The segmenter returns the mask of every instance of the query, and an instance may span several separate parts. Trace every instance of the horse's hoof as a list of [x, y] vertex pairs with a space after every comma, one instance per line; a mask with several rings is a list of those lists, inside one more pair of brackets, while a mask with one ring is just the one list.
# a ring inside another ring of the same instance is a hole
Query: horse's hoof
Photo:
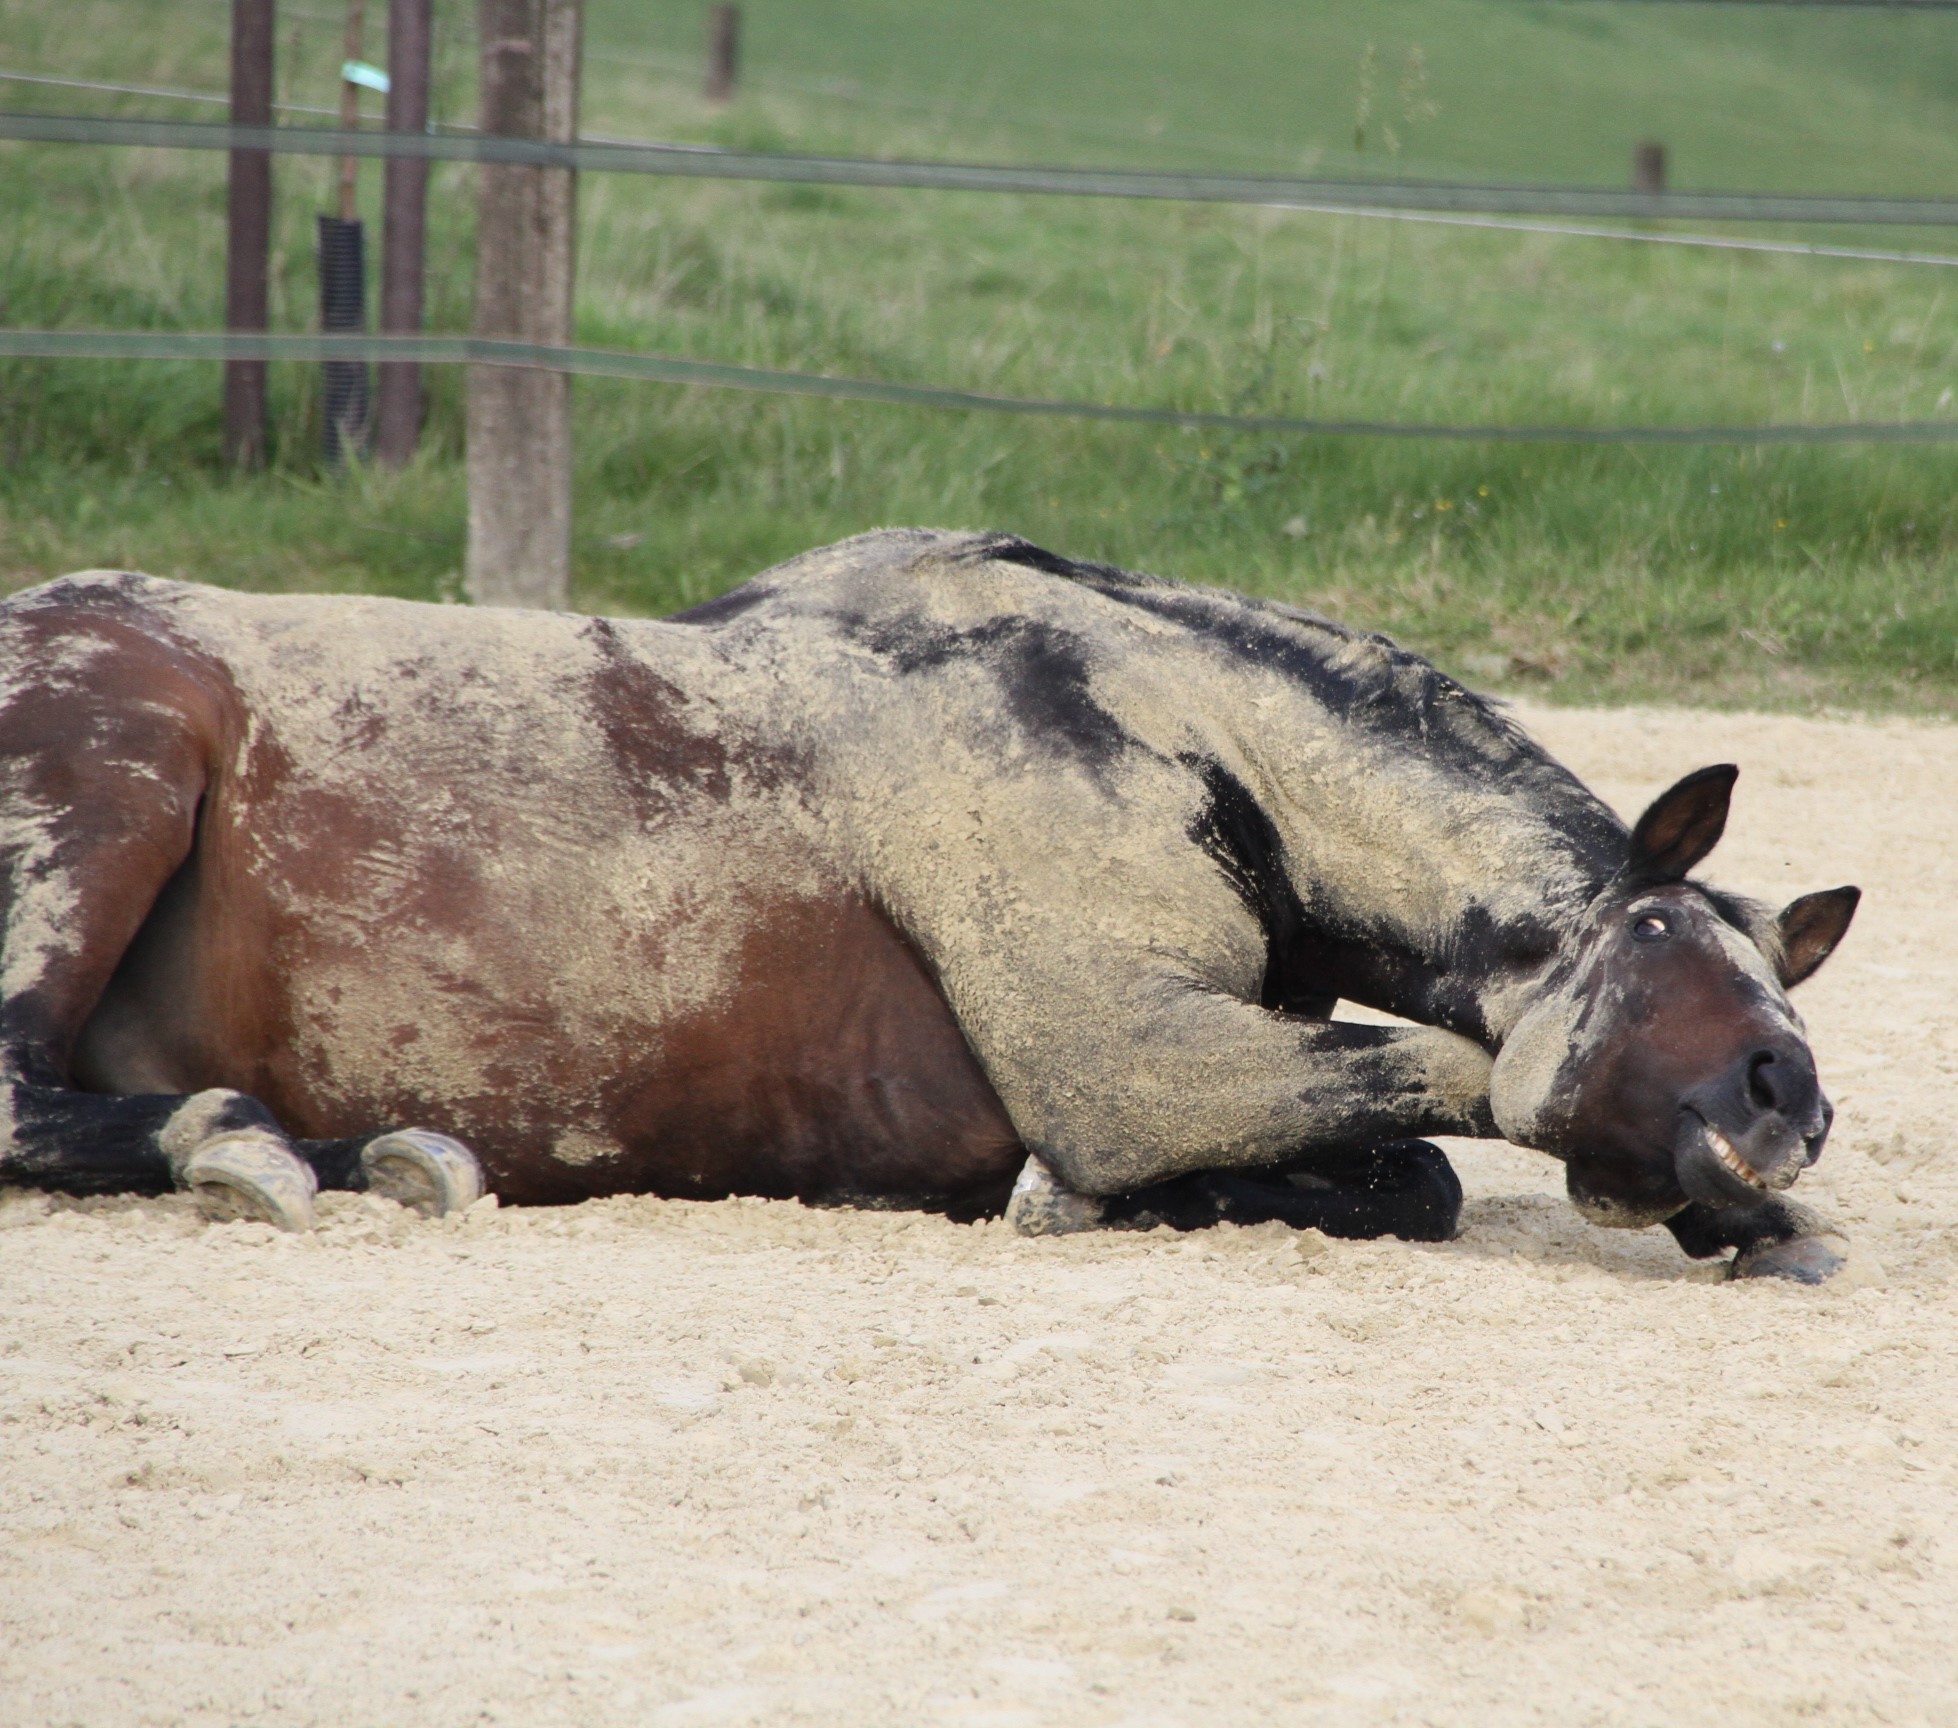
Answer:
[[1836, 1279], [1852, 1260], [1849, 1243], [1839, 1235], [1819, 1234], [1763, 1243], [1738, 1254], [1730, 1267], [1729, 1277], [1735, 1279], [1774, 1277], [1817, 1286]]
[[305, 1232], [314, 1226], [313, 1202], [317, 1185], [313, 1170], [279, 1139], [263, 1130], [245, 1130], [215, 1137], [195, 1148], [182, 1167], [182, 1182], [193, 1194], [201, 1215], [211, 1222], [252, 1221], [267, 1223], [287, 1232]]
[[1015, 1233], [1024, 1236], [1062, 1235], [1101, 1228], [1107, 1224], [1107, 1211], [1102, 1200], [1067, 1189], [1038, 1157], [1030, 1154], [1014, 1186], [1005, 1211], [1005, 1222]]
[[364, 1145], [359, 1156], [368, 1191], [397, 1202], [431, 1219], [463, 1211], [484, 1195], [486, 1188], [483, 1171], [474, 1153], [460, 1141], [432, 1130], [408, 1128], [382, 1135]]

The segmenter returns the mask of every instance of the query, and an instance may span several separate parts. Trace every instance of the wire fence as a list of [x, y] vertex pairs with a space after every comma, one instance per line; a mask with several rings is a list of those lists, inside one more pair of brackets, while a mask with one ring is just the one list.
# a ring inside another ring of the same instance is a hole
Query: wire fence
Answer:
[[1958, 199], [1846, 195], [1623, 190], [1580, 186], [1001, 165], [808, 155], [676, 143], [552, 142], [475, 133], [427, 134], [0, 112], [0, 140], [341, 157], [402, 158], [775, 183], [1193, 202], [1522, 215], [1551, 215], [1866, 226], [1958, 226]]
[[[1958, 267], [1958, 256], [1807, 242], [1603, 227], [1367, 206], [1280, 201], [1263, 207], [1307, 214], [1324, 214], [1479, 229], [1690, 248], [1946, 268]], [[227, 94], [44, 75], [0, 68], [0, 81], [222, 106], [230, 101]], [[1673, 3], [1742, 4], [1917, 4], [1919, 0], [1669, 0]], [[588, 135], [594, 142], [652, 148], [662, 147], [665, 141]], [[276, 111], [333, 117], [338, 110], [288, 103], [273, 103]], [[475, 127], [431, 122], [431, 130], [474, 133]], [[1958, 8], [1958, 0], [1938, 0], [1939, 4]]]
[[1414, 440], [1645, 445], [1926, 443], [1958, 439], [1958, 421], [1599, 426], [1413, 423], [1282, 416], [1247, 416], [1210, 411], [1006, 396], [935, 386], [901, 384], [624, 351], [546, 345], [460, 336], [402, 337], [250, 334], [217, 332], [85, 332], [0, 329], [0, 357], [75, 360], [273, 361], [492, 365], [738, 391], [906, 406], [1273, 435], [1370, 437]]
[[[1516, 220], [1556, 215], [1878, 226], [1958, 226], [1958, 200], [1859, 195], [1643, 191], [1555, 185], [1024, 166], [805, 155], [653, 141], [584, 138], [568, 145], [495, 136], [460, 127], [420, 134], [0, 111], [0, 138], [29, 142], [487, 163], [776, 183], [1245, 204], [1295, 211], [1648, 243], [1950, 267], [1958, 256]], [[1589, 426], [1406, 422], [1231, 414], [1213, 411], [1005, 396], [948, 387], [891, 383], [643, 353], [445, 336], [387, 337], [194, 332], [0, 331], [0, 359], [481, 363], [697, 387], [920, 407], [1265, 434], [1583, 444], [1824, 444], [1934, 442], [1958, 439], [1958, 421]], [[0, 71], [0, 79], [186, 101], [224, 100], [199, 92]], [[1958, 0], [1648, 0], [1655, 4], [1881, 5], [1896, 9], [1952, 9]], [[284, 112], [319, 113], [286, 103]]]

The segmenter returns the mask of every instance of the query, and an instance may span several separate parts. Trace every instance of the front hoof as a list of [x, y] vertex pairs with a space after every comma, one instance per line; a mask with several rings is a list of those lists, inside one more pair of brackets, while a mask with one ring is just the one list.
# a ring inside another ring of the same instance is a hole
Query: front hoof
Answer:
[[368, 1191], [394, 1201], [432, 1219], [464, 1211], [487, 1191], [482, 1168], [472, 1151], [460, 1141], [430, 1130], [408, 1128], [381, 1135], [361, 1148], [360, 1160]]
[[1814, 1286], [1837, 1280], [1851, 1261], [1850, 1245], [1844, 1238], [1829, 1233], [1762, 1243], [1737, 1254], [1728, 1272], [1731, 1279], [1774, 1277]]
[[306, 1232], [314, 1227], [313, 1201], [317, 1185], [313, 1171], [279, 1139], [263, 1131], [248, 1130], [216, 1137], [197, 1147], [183, 1165], [181, 1183], [192, 1192], [201, 1216], [214, 1223], [242, 1220], [267, 1223], [287, 1232]]

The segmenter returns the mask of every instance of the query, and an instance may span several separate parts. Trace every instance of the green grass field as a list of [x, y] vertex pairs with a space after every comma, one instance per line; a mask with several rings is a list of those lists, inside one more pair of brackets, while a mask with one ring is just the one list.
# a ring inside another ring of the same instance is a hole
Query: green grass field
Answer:
[[[1068, 552], [1299, 599], [1406, 639], [1473, 681], [1583, 700], [1652, 696], [1706, 703], [1958, 710], [1958, 528], [1951, 447], [1602, 447], [1219, 436], [582, 381], [578, 387], [578, 604], [653, 613], [707, 596], [803, 546], [887, 522], [1011, 528]], [[1572, 425], [1958, 417], [1958, 274], [1942, 269], [1733, 254], [1249, 209], [686, 183], [617, 176], [581, 184], [580, 341], [978, 390], [1273, 414]], [[697, 97], [701, 10], [589, 0], [586, 130], [782, 147], [1015, 160], [1450, 174], [1623, 184], [1634, 142], [1664, 139], [1680, 186], [1943, 193], [1958, 179], [1958, 18], [1521, 0], [1246, 1], [1226, 9], [1017, 0], [923, 8], [881, 0], [748, 0], [744, 93], [723, 113]], [[275, 462], [248, 479], [222, 471], [214, 367], [0, 362], [0, 581], [12, 587], [82, 564], [128, 564], [225, 583], [454, 595], [461, 558], [460, 376], [435, 380], [426, 458], [406, 474], [320, 472], [312, 370], [274, 369]], [[221, 321], [223, 178], [218, 156], [0, 145], [0, 322], [23, 326], [213, 328]], [[228, 8], [218, 0], [0, 0], [0, 69], [221, 90]], [[282, 159], [274, 324], [297, 331], [312, 321], [311, 218], [329, 205], [330, 163]], [[434, 176], [431, 327], [467, 328], [472, 177], [445, 167]], [[333, 103], [339, 9], [281, 7], [281, 99]], [[473, 8], [438, 0], [438, 112], [471, 115]], [[0, 103], [65, 111], [199, 114], [145, 100], [0, 83]], [[1805, 236], [1958, 253], [1958, 234]], [[367, 167], [362, 202], [378, 222], [379, 166]]]

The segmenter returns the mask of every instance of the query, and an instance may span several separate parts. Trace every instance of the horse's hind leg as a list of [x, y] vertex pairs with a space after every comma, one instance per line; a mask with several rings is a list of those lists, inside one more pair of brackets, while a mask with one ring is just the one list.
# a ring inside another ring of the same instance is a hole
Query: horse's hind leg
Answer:
[[310, 1223], [313, 1177], [264, 1107], [235, 1091], [115, 1097], [76, 1086], [72, 1065], [81, 1031], [163, 888], [192, 852], [199, 807], [226, 729], [225, 692], [210, 667], [145, 623], [131, 595], [107, 586], [79, 586], [10, 611], [0, 624], [0, 1058], [0, 1179], [86, 1192], [187, 1185], [214, 1214], [261, 1217], [291, 1229]]
[[[140, 578], [64, 583], [0, 610], [0, 1180], [81, 1192], [188, 1187], [210, 1217], [254, 1217], [291, 1230], [308, 1227], [319, 1185], [371, 1189], [430, 1213], [462, 1209], [483, 1193], [482, 1173], [467, 1149], [443, 1136], [411, 1129], [344, 1142], [293, 1143], [259, 1101], [231, 1089], [168, 1091], [183, 1064], [132, 1054], [92, 1019], [167, 887], [192, 857], [219, 763], [235, 753], [245, 720], [221, 668], [179, 642], [148, 608]], [[168, 1014], [183, 1015], [182, 987], [171, 979], [161, 994]]]
[[310, 1228], [316, 1180], [264, 1107], [244, 1094], [219, 1089], [192, 1095], [103, 1096], [34, 1082], [15, 1075], [0, 1083], [6, 1140], [0, 1147], [0, 1179], [75, 1193], [158, 1191], [174, 1186], [191, 1190], [207, 1218], [253, 1218], [290, 1230]]
[[1213, 1171], [1182, 1177], [1114, 1197], [1085, 1196], [1066, 1189], [1043, 1162], [1031, 1155], [1010, 1201], [1006, 1219], [1022, 1235], [1062, 1234], [1091, 1229], [1144, 1229], [1162, 1225], [1185, 1231], [1227, 1222], [1244, 1225], [1275, 1221], [1344, 1238], [1364, 1239], [1391, 1235], [1414, 1241], [1445, 1241], [1455, 1236], [1462, 1202], [1461, 1184], [1441, 1149], [1423, 1140], [1408, 1140], [1370, 1147], [1319, 1151], [1280, 1172]]
[[488, 1191], [484, 1174], [473, 1152], [462, 1142], [429, 1129], [403, 1128], [372, 1135], [334, 1140], [300, 1140], [293, 1144], [298, 1155], [312, 1170], [320, 1188], [374, 1192], [432, 1218], [465, 1210]]

